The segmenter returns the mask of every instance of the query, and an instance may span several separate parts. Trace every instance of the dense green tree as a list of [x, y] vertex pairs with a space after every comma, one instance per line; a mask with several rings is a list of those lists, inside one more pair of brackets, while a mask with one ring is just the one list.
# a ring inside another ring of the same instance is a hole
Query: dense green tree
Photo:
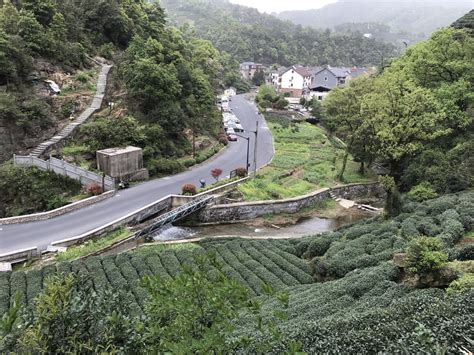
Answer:
[[45, 53], [47, 49], [46, 46], [47, 44], [44, 29], [41, 25], [37, 20], [34, 15], [31, 11], [21, 10], [18, 25], [19, 29], [18, 33], [25, 42], [25, 46], [31, 51], [31, 54], [40, 54]]
[[361, 113], [364, 118], [364, 126], [368, 126], [372, 130], [373, 148], [377, 155], [389, 163], [390, 174], [399, 178], [399, 165], [403, 159], [417, 153], [427, 144], [444, 135], [450, 134], [450, 128], [446, 126], [446, 114], [442, 106], [430, 90], [416, 86], [408, 78], [401, 75], [396, 76], [385, 72], [385, 75], [377, 79], [374, 83], [373, 92], [364, 96]]
[[4, 1], [4, 2], [0, 12], [0, 26], [7, 34], [12, 35], [17, 34], [19, 30], [18, 26], [19, 18], [19, 13], [16, 7], [8, 0]]
[[263, 70], [258, 70], [254, 75], [254, 76], [252, 79], [253, 84], [257, 86], [259, 86], [265, 83], [265, 74]]
[[41, 25], [45, 26], [49, 26], [52, 21], [56, 11], [55, 0], [22, 0], [21, 5], [24, 9], [33, 13], [35, 17]]
[[329, 130], [341, 136], [345, 139], [345, 152], [341, 169], [338, 174], [338, 179], [343, 180], [343, 178], [349, 154], [353, 154], [355, 158], [362, 162], [360, 167], [363, 173], [363, 161], [371, 161], [371, 151], [373, 143], [370, 133], [373, 133], [373, 129], [366, 123], [367, 117], [363, 109], [365, 96], [369, 94], [373, 88], [373, 79], [369, 77], [363, 77], [351, 81], [347, 87], [333, 90], [324, 102], [324, 108], [327, 115], [324, 121]]

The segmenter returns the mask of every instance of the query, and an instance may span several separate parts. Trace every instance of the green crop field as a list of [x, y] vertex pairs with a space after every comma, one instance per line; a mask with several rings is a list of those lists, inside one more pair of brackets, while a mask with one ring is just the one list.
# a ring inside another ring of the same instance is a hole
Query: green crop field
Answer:
[[[426, 349], [425, 337], [429, 338], [432, 346], [446, 347], [452, 352], [469, 345], [467, 338], [474, 330], [474, 293], [471, 281], [474, 274], [474, 245], [469, 241], [474, 229], [474, 191], [443, 196], [423, 203], [405, 202], [401, 215], [393, 219], [374, 218], [343, 227], [334, 232], [299, 239], [281, 240], [252, 240], [233, 238], [170, 246], [160, 245], [146, 246], [131, 252], [105, 257], [91, 257], [81, 261], [64, 262], [27, 272], [0, 273], [0, 315], [7, 310], [17, 292], [21, 294], [26, 309], [31, 309], [47, 278], [56, 273], [71, 273], [84, 276], [96, 290], [111, 288], [124, 292], [132, 315], [142, 315], [148, 293], [138, 284], [142, 276], [158, 273], [165, 278], [174, 278], [184, 264], [194, 264], [194, 255], [213, 252], [221, 263], [223, 273], [246, 286], [252, 296], [259, 297], [263, 294], [262, 283], [271, 284], [275, 290], [284, 291], [290, 294], [289, 319], [279, 325], [284, 337], [283, 344], [290, 339], [298, 339], [307, 353], [343, 352], [352, 353], [395, 352], [401, 349], [398, 340], [402, 338], [407, 353], [416, 353]], [[448, 293], [441, 287], [418, 289], [404, 282], [405, 274], [392, 262], [393, 254], [405, 251], [411, 240], [420, 235], [436, 237], [442, 242], [443, 251], [448, 255], [448, 267], [455, 271], [458, 278], [465, 278], [463, 292]], [[236, 319], [236, 334], [253, 336], [248, 314]], [[270, 317], [272, 309], [278, 307], [274, 300], [264, 305], [264, 313]]]
[[[0, 273], [0, 315], [6, 311], [15, 294], [19, 292], [22, 296], [22, 302], [31, 308], [35, 298], [41, 290], [48, 276], [56, 273], [72, 273], [90, 276], [90, 280], [97, 291], [106, 287], [128, 290], [129, 301], [134, 304], [135, 311], [139, 312], [144, 303], [145, 297], [144, 290], [137, 284], [143, 275], [160, 273], [163, 277], [174, 277], [179, 270], [182, 264], [192, 262], [192, 253], [206, 253], [205, 247], [191, 244], [179, 248], [173, 247], [145, 247], [134, 252], [121, 254], [116, 256], [98, 257], [91, 257], [84, 260], [69, 262], [63, 262], [37, 270], [26, 272]], [[225, 243], [208, 244], [207, 248], [215, 251], [224, 267], [223, 272], [241, 282], [249, 288], [252, 295], [260, 295], [262, 283], [266, 282], [271, 284], [277, 289], [313, 282], [308, 264], [290, 252], [294, 250], [289, 242], [255, 242], [233, 241]]]
[[[266, 118], [274, 138], [275, 148], [275, 156], [270, 164], [259, 172], [257, 178], [243, 184], [238, 188], [244, 195], [246, 200], [252, 201], [287, 198], [298, 196], [325, 187], [333, 186], [339, 183], [336, 178], [337, 174], [342, 164], [344, 149], [337, 140], [329, 139], [323, 129], [305, 122], [295, 123], [286, 118], [268, 114]], [[359, 164], [349, 159], [344, 177], [344, 183], [369, 181], [374, 177], [370, 175], [364, 176], [358, 172]]]

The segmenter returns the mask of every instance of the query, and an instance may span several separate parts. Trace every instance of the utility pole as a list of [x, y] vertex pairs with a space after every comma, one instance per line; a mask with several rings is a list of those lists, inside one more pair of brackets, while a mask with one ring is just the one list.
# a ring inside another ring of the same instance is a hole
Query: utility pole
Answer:
[[247, 149], [246, 162], [246, 166], [247, 174], [248, 174], [250, 165], [249, 162], [249, 151], [250, 139], [251, 138], [247, 137]]
[[258, 137], [258, 133], [259, 123], [258, 118], [257, 116], [256, 125], [255, 137], [254, 148], [254, 177], [256, 177], [257, 171], [257, 147]]

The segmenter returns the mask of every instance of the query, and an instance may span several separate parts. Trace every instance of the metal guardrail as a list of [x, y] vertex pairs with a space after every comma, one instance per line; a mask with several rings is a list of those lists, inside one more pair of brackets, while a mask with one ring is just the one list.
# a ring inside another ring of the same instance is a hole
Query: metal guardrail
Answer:
[[136, 234], [135, 238], [145, 237], [167, 224], [174, 222], [183, 218], [203, 208], [207, 205], [214, 200], [214, 196], [203, 196], [187, 204], [181, 206], [160, 216], [154, 221], [152, 225], [142, 230]]

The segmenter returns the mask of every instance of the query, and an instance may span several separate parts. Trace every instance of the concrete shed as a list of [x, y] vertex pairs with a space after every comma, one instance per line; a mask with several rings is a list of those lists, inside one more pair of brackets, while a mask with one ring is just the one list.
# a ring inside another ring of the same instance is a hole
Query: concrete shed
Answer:
[[129, 179], [138, 173], [142, 172], [147, 169], [143, 169], [143, 153], [141, 148], [130, 146], [123, 148], [110, 148], [98, 151], [97, 152], [97, 163], [98, 169], [105, 173], [105, 174], [114, 178], [120, 178]]

